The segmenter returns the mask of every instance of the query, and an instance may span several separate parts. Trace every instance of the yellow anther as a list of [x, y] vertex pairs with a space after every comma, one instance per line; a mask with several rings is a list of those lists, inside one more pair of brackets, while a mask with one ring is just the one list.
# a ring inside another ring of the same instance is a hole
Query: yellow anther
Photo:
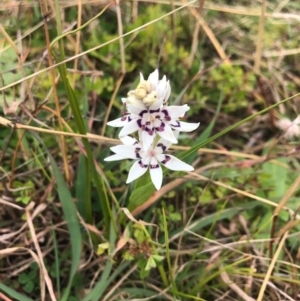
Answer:
[[135, 91], [135, 95], [138, 99], [142, 99], [147, 96], [147, 92], [145, 88], [144, 87], [139, 85]]
[[152, 105], [158, 100], [157, 96], [157, 92], [155, 91], [153, 91], [147, 95], [143, 100], [143, 102], [145, 105], [150, 107]]

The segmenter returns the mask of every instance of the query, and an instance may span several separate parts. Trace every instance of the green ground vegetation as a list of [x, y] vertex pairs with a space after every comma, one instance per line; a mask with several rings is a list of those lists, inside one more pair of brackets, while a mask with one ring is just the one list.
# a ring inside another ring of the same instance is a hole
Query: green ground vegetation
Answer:
[[[297, 136], [289, 140], [276, 124], [283, 118], [295, 119], [299, 113], [300, 62], [299, 57], [299, 18], [300, 4], [296, 1], [190, 1], [118, 1], [111, 3], [102, 0], [2, 1], [0, 7], [0, 108], [1, 112], [0, 149], [0, 299], [29, 301], [44, 300], [78, 301], [115, 300], [272, 300], [299, 300], [300, 275], [299, 256], [299, 149]], [[172, 91], [169, 103], [179, 105], [187, 104], [191, 107], [187, 117], [188, 122], [201, 122], [200, 127], [192, 133], [182, 133], [178, 146], [171, 149], [172, 153], [195, 167], [194, 173], [164, 171], [164, 187], [157, 192], [146, 177], [129, 185], [125, 184], [132, 161], [103, 162], [104, 158], [110, 155], [109, 147], [118, 143], [118, 129], [106, 126], [106, 122], [119, 117], [123, 109], [121, 98], [137, 85], [140, 71], [146, 77], [156, 68], [170, 80]]]

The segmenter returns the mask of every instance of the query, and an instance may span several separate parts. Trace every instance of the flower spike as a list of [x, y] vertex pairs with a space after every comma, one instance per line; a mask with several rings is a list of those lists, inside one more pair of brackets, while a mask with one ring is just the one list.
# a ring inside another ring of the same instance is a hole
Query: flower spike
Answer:
[[[136, 89], [128, 92], [128, 98], [121, 98], [126, 109], [122, 117], [107, 123], [110, 126], [122, 128], [119, 135], [124, 145], [110, 147], [114, 155], [107, 157], [104, 161], [111, 161], [127, 159], [131, 159], [136, 160], [130, 169], [126, 183], [129, 183], [141, 176], [149, 170], [152, 181], [157, 190], [161, 188], [163, 172], [162, 171], [161, 164], [170, 169], [176, 171], [193, 171], [193, 167], [172, 156], [163, 153], [174, 143], [178, 143], [177, 137], [180, 131], [187, 132], [193, 131], [198, 127], [200, 123], [187, 123], [180, 120], [190, 108], [188, 105], [178, 106], [168, 106], [167, 101], [171, 92], [170, 84], [165, 75], [160, 81], [157, 68], [153, 73], [150, 74], [146, 81], [141, 73], [140, 76], [140, 81]], [[138, 132], [139, 141], [128, 136], [128, 135]]]

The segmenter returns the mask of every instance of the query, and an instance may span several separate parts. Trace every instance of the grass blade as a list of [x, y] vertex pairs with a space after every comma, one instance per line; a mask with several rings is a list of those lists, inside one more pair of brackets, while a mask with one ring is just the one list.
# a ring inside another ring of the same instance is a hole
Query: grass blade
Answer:
[[[109, 233], [110, 221], [113, 220], [113, 226], [115, 230], [117, 228], [113, 219], [111, 210], [110, 203], [107, 196], [106, 188], [104, 184], [103, 180], [99, 175], [96, 169], [93, 156], [90, 145], [87, 139], [82, 139], [86, 153], [86, 175], [87, 173], [86, 182], [86, 189], [87, 197], [85, 201], [89, 203], [84, 208], [88, 210], [84, 212], [87, 222], [93, 223], [93, 218], [91, 201], [91, 187], [92, 177], [98, 193], [98, 197], [102, 211], [106, 231]], [[79, 105], [79, 103], [74, 91], [71, 86], [67, 77], [67, 72], [66, 65], [65, 63], [57, 67], [64, 85], [65, 89], [76, 125], [78, 130], [80, 134], [86, 134], [87, 131], [83, 120]], [[58, 37], [62, 37], [62, 26], [60, 18], [60, 10], [58, 0], [55, 1], [57, 28], [57, 33]], [[58, 42], [59, 48], [59, 60], [54, 51], [52, 51], [52, 55], [56, 58], [56, 62], [65, 61], [65, 56], [63, 39], [59, 38]]]
[[17, 292], [11, 288], [2, 283], [0, 283], [0, 290], [4, 292], [10, 296], [14, 298], [14, 300], [27, 301], [35, 301]]
[[70, 275], [68, 284], [63, 294], [61, 301], [64, 301], [68, 299], [69, 294], [74, 276], [78, 267], [81, 254], [81, 237], [80, 226], [79, 221], [77, 215], [76, 208], [73, 202], [71, 194], [65, 181], [53, 157], [48, 152], [48, 154], [53, 172], [53, 176], [55, 177], [58, 191], [59, 197], [70, 234], [71, 243], [71, 247], [72, 261]]

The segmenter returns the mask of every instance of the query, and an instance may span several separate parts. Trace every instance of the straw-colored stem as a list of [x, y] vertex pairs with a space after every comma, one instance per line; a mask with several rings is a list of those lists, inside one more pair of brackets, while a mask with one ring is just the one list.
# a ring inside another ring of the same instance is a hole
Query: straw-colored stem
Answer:
[[259, 74], [260, 70], [261, 60], [263, 45], [263, 38], [264, 30], [265, 18], [266, 4], [266, 0], [262, 0], [261, 11], [259, 26], [258, 36], [257, 40], [255, 56], [254, 68], [254, 72], [257, 74]]

